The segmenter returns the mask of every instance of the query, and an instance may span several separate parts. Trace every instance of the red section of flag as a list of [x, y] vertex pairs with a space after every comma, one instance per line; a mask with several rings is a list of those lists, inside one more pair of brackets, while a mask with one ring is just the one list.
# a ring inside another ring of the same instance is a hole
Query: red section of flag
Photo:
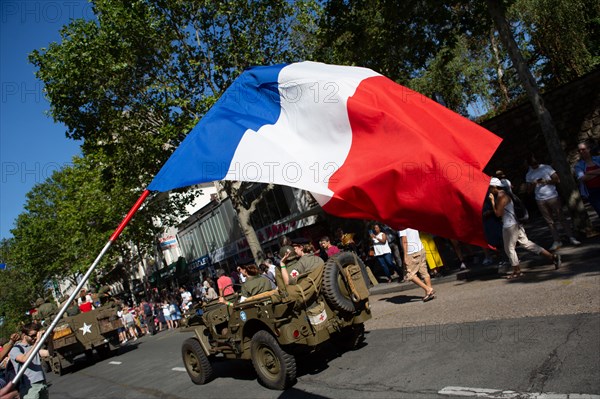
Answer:
[[327, 212], [344, 217], [374, 219], [396, 228], [404, 226], [441, 236], [479, 245], [486, 245], [482, 222], [482, 206], [489, 184], [489, 178], [482, 171], [502, 140], [485, 129], [422, 95], [397, 84], [385, 77], [375, 77], [364, 80], [347, 104], [353, 139], [351, 148], [345, 163], [330, 177], [329, 186], [335, 196], [323, 207]]

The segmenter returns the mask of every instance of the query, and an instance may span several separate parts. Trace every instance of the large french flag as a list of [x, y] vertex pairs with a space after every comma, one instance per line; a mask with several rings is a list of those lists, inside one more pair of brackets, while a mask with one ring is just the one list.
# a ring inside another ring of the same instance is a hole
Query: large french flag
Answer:
[[369, 69], [309, 62], [291, 64], [252, 68], [242, 73], [182, 142], [148, 187], [152, 191], [164, 191], [216, 180], [253, 181], [286, 185], [310, 191], [325, 211], [338, 216], [376, 220], [395, 228], [404, 226], [479, 245], [486, 245], [482, 225], [482, 206], [490, 180], [482, 171], [502, 140], [485, 129], [422, 95], [400, 85]]

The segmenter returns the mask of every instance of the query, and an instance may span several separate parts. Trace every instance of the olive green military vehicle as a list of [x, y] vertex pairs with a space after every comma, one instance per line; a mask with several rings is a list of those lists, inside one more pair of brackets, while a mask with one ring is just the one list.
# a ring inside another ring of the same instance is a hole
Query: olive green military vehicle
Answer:
[[346, 349], [353, 349], [358, 346], [364, 337], [364, 322], [371, 318], [368, 298], [372, 275], [356, 255], [350, 252], [342, 252], [328, 260], [324, 266], [298, 277], [296, 285], [285, 286], [278, 268], [276, 277], [278, 289], [259, 294], [240, 302], [237, 293], [226, 298], [230, 305], [212, 301], [195, 309], [182, 331], [194, 332], [194, 336], [183, 342], [182, 349], [183, 362], [192, 381], [197, 384], [204, 384], [213, 378], [211, 362], [217, 355], [226, 359], [251, 359], [260, 383], [271, 389], [284, 390], [296, 382], [296, 355], [309, 353], [316, 350], [322, 344], [330, 340]]
[[61, 376], [65, 369], [73, 364], [75, 357], [82, 354], [92, 357], [94, 349], [102, 359], [109, 357], [114, 349], [118, 348], [119, 344], [118, 328], [123, 326], [118, 316], [116, 307], [105, 305], [98, 308], [72, 316], [64, 317], [55, 328], [48, 346], [50, 356], [47, 360], [52, 371]]

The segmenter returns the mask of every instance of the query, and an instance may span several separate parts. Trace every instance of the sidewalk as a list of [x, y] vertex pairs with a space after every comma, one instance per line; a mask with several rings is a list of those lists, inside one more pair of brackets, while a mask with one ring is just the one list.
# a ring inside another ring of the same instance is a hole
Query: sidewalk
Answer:
[[[581, 267], [588, 267], [600, 268], [600, 235], [592, 238], [579, 237], [582, 244], [577, 247], [567, 244], [567, 240], [563, 238], [564, 246], [557, 251], [562, 257], [562, 265], [559, 271], [565, 273], [574, 272]], [[471, 264], [467, 270], [460, 270], [456, 268], [448, 268], [445, 275], [432, 279], [432, 285], [459, 280], [471, 280], [501, 278], [505, 275], [498, 272], [499, 264], [495, 263], [487, 266], [479, 264]], [[545, 248], [549, 248], [552, 244], [552, 237], [544, 220], [539, 216], [526, 223], [525, 229], [530, 240]], [[517, 246], [517, 251], [521, 264], [521, 269], [526, 272], [547, 265], [542, 257], [529, 252]], [[395, 281], [391, 283], [381, 283], [369, 290], [372, 295], [377, 295], [408, 290], [418, 287], [412, 281], [399, 283]], [[588, 211], [592, 224], [600, 232], [600, 221], [595, 213], [588, 206]], [[479, 260], [484, 260], [482, 255]], [[504, 249], [499, 249], [502, 253]]]

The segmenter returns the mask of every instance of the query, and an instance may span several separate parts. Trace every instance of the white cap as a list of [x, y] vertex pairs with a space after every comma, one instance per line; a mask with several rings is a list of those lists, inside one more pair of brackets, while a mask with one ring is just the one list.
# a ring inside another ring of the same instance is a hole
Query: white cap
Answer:
[[490, 186], [501, 187], [503, 187], [503, 185], [499, 178], [493, 177], [490, 180]]

